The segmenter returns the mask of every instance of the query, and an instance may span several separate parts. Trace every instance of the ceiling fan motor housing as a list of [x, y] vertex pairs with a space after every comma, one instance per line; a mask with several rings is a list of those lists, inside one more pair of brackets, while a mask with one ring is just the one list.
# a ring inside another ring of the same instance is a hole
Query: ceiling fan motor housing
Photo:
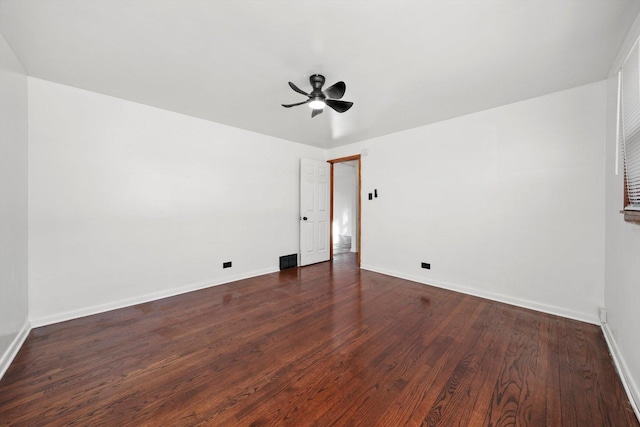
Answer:
[[325, 82], [325, 77], [319, 74], [315, 74], [310, 77], [310, 82], [313, 89], [309, 96], [313, 99], [322, 100], [326, 98], [321, 89]]

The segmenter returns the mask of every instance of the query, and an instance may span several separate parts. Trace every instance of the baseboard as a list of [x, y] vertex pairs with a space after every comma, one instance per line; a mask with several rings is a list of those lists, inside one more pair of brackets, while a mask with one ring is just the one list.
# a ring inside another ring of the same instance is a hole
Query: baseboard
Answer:
[[592, 313], [584, 313], [560, 307], [538, 303], [538, 302], [512, 297], [505, 295], [491, 292], [487, 292], [461, 285], [430, 279], [428, 281], [423, 277], [413, 276], [369, 265], [362, 265], [361, 268], [367, 270], [408, 280], [423, 284], [467, 294], [528, 309], [559, 316], [592, 324], [596, 325], [600, 325], [596, 310]]
[[109, 311], [178, 295], [194, 291], [237, 281], [266, 274], [277, 272], [278, 268], [269, 268], [231, 276], [228, 276], [216, 281], [201, 282], [138, 296], [108, 303], [78, 309], [41, 317], [30, 318], [30, 322], [33, 328], [49, 325]]
[[633, 379], [624, 358], [619, 349], [614, 336], [607, 323], [602, 323], [601, 327], [615, 365], [624, 388], [628, 396], [630, 403], [635, 414], [640, 422], [640, 389]]
[[12, 362], [18, 353], [23, 344], [28, 336], [31, 329], [30, 322], [27, 321], [23, 326], [2, 356], [0, 358], [0, 379], [3, 377]]

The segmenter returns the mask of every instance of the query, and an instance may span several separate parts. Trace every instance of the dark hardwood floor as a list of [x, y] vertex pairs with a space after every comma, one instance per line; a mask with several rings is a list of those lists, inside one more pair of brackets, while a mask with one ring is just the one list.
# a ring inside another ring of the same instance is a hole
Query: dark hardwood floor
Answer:
[[617, 376], [599, 327], [356, 269], [352, 253], [336, 256], [334, 262], [280, 272], [33, 330], [0, 384], [0, 425], [161, 426], [188, 425], [257, 426], [275, 425], [450, 426], [639, 426]]

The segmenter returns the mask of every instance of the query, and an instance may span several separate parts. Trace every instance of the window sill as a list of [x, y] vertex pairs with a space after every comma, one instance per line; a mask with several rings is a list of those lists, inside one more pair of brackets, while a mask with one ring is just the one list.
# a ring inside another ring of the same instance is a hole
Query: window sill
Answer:
[[640, 211], [621, 210], [623, 211], [619, 211], [624, 215], [624, 220], [627, 222], [631, 222], [633, 223], [640, 224]]

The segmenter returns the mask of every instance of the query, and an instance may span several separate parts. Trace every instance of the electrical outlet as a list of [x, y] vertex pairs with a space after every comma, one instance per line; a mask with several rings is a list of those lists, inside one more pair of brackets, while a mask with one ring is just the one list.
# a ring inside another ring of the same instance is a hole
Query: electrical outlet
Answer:
[[599, 317], [602, 324], [607, 323], [607, 312], [605, 308], [604, 307], [600, 307], [599, 310]]
[[422, 268], [426, 269], [430, 269], [430, 263], [428, 263], [422, 262], [421, 265]]
[[230, 261], [228, 262], [224, 262], [223, 264], [223, 268], [228, 268], [232, 267], [232, 262]]

